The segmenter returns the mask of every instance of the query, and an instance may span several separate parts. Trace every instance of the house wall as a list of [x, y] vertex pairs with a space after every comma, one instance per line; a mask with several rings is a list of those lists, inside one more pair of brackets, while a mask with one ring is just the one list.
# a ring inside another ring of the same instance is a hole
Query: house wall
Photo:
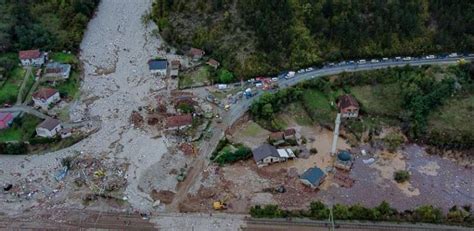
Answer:
[[263, 159], [263, 163], [268, 163], [268, 164], [270, 163], [281, 162], [285, 160], [282, 158], [270, 156], [271, 157], [267, 157]]
[[342, 117], [345, 118], [350, 118], [357, 117], [358, 115], [359, 109], [355, 107], [348, 107], [341, 110], [342, 114]]
[[58, 125], [50, 131], [47, 129], [38, 127], [36, 130], [37, 136], [44, 137], [53, 137], [61, 130], [61, 126], [60, 124]]
[[32, 65], [39, 66], [43, 65], [45, 60], [44, 61], [44, 56], [43, 54], [40, 58], [34, 59], [24, 59], [20, 60], [23, 66], [27, 66]]
[[305, 179], [300, 179], [301, 182], [305, 185], [314, 189], [315, 188], [316, 188], [314, 185], [307, 180]]
[[48, 110], [49, 105], [58, 102], [60, 100], [60, 96], [58, 91], [57, 93], [52, 96], [49, 98], [45, 100], [34, 98], [33, 97], [34, 104], [36, 107], [40, 107], [44, 110]]
[[151, 73], [154, 74], [165, 76], [167, 73], [167, 69], [159, 69], [157, 70], [150, 70]]

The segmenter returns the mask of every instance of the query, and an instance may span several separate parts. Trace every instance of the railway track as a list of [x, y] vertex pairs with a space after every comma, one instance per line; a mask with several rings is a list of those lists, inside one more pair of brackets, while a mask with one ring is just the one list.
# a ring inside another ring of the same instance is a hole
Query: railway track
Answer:
[[[393, 230], [400, 231], [408, 230], [413, 231], [434, 231], [439, 230], [448, 231], [452, 230], [453, 231], [473, 230], [472, 228], [455, 226], [440, 225], [420, 223], [415, 224], [405, 223], [370, 222], [360, 222], [354, 221], [350, 222], [344, 221], [336, 221], [335, 226], [336, 230], [378, 230], [389, 231]], [[246, 230], [267, 230], [265, 229], [274, 230], [328, 230], [331, 226], [330, 222], [326, 221], [316, 221], [305, 219], [294, 219], [290, 221], [282, 219], [255, 219], [251, 218], [246, 220], [247, 226]]]

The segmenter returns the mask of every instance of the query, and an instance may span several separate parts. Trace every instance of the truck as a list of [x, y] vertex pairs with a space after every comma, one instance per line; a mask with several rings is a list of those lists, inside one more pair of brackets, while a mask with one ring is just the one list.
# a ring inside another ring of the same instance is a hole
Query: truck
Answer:
[[251, 88], [247, 88], [244, 92], [244, 94], [246, 98], [247, 99], [253, 97], [254, 95], [252, 92]]
[[293, 78], [295, 76], [295, 72], [293, 71], [289, 71], [287, 75], [284, 77], [287, 79]]

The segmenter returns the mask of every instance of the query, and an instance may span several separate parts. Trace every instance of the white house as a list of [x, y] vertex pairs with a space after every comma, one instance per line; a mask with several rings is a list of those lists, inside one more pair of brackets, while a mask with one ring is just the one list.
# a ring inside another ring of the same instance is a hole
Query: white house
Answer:
[[40, 66], [44, 64], [45, 60], [45, 54], [39, 50], [37, 49], [35, 50], [30, 50], [20, 51], [19, 54], [19, 58], [23, 66], [28, 66], [32, 65], [35, 66]]
[[166, 76], [167, 74], [167, 68], [168, 64], [167, 60], [163, 59], [153, 59], [148, 61], [149, 69], [152, 74], [156, 74], [162, 76]]
[[55, 62], [52, 62], [47, 64], [45, 70], [44, 77], [57, 77], [66, 79], [69, 78], [70, 73], [71, 69], [71, 65], [69, 64], [63, 64]]
[[50, 88], [41, 88], [41, 89], [34, 93], [33, 92], [32, 98], [34, 102], [34, 106], [42, 108], [44, 110], [48, 110], [49, 105], [56, 103], [60, 100], [60, 96], [58, 91], [54, 89]]
[[50, 138], [56, 136], [62, 128], [61, 123], [59, 120], [51, 118], [47, 118], [47, 119], [37, 126], [36, 130], [37, 136]]
[[258, 167], [262, 167], [274, 163], [282, 162], [295, 157], [294, 153], [289, 149], [277, 149], [273, 146], [269, 144], [262, 144], [262, 145], [252, 151], [254, 159]]

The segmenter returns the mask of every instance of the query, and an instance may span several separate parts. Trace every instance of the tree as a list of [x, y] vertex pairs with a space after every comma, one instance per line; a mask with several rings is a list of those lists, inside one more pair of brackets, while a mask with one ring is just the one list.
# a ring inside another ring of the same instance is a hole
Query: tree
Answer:
[[219, 81], [222, 83], [230, 83], [234, 81], [234, 75], [229, 71], [225, 69], [221, 69], [218, 71]]

